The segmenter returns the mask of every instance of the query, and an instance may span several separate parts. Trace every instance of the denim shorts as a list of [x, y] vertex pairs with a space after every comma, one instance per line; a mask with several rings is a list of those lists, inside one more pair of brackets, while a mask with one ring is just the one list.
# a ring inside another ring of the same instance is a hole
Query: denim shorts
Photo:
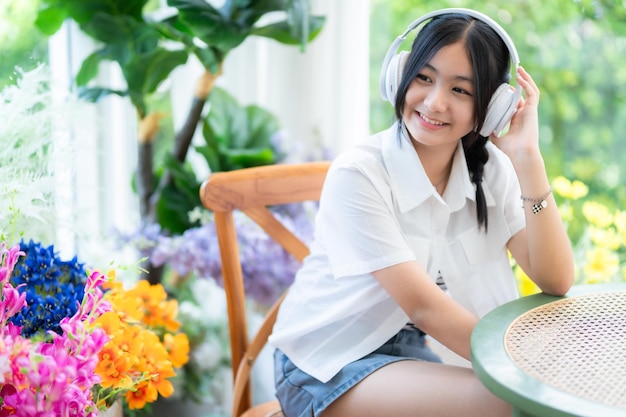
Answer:
[[282, 408], [285, 417], [318, 417], [331, 403], [373, 372], [388, 364], [403, 360], [417, 360], [433, 362], [441, 362], [440, 358], [429, 349], [424, 332], [408, 324], [397, 334], [375, 351], [368, 355], [347, 365], [328, 382], [323, 383], [296, 367], [287, 356], [277, 349], [274, 355], [276, 394]]

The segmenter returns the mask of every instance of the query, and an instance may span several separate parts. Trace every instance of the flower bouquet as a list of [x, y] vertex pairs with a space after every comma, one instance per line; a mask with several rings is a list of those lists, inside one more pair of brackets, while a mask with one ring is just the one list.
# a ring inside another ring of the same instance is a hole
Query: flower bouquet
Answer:
[[187, 361], [188, 343], [185, 334], [175, 332], [179, 325], [176, 320], [177, 302], [167, 300], [164, 288], [141, 281], [128, 291], [116, 280], [113, 272], [106, 275], [96, 271], [88, 273], [78, 261], [62, 262], [57, 258], [52, 246], [45, 248], [33, 241], [9, 247], [3, 242], [0, 246], [0, 415], [31, 416], [92, 417], [122, 398], [128, 409], [140, 409], [158, 397], [171, 395], [174, 389], [168, 379]]

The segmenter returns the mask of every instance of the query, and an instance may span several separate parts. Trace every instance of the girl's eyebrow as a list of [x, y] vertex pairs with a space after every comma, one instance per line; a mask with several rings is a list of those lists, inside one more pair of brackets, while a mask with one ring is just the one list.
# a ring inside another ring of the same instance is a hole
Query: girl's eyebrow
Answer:
[[[455, 75], [453, 79], [456, 81], [462, 81], [466, 82], [473, 83], [473, 80], [471, 76], [461, 75]], [[428, 69], [436, 73], [440, 72], [439, 71], [429, 63], [424, 64], [424, 68]]]

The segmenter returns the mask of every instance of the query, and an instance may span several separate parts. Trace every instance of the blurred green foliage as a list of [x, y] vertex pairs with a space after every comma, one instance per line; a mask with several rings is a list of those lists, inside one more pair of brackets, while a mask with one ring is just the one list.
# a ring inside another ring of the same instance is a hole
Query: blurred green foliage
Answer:
[[[626, 206], [626, 151], [622, 137], [626, 131], [626, 32], [626, 7], [622, 1], [610, 0], [512, 0], [508, 1], [460, 0], [371, 0], [372, 27], [377, 29], [371, 35], [370, 85], [371, 89], [371, 130], [377, 131], [389, 125], [393, 118], [393, 108], [379, 98], [379, 77], [382, 60], [393, 39], [402, 33], [411, 22], [430, 11], [448, 7], [464, 7], [481, 11], [500, 23], [513, 39], [519, 54], [521, 63], [531, 74], [541, 90], [540, 113], [540, 139], [549, 174], [554, 177], [561, 176], [582, 181], [590, 187], [589, 197], [606, 205], [612, 210], [620, 209]], [[417, 31], [412, 31], [402, 48], [408, 49]]]
[[0, 91], [7, 85], [15, 84], [18, 75], [15, 70], [16, 65], [26, 71], [32, 70], [40, 63], [48, 62], [47, 39], [44, 35], [33, 29], [33, 22], [37, 12], [39, 4], [39, 0], [1, 0], [0, 5]]

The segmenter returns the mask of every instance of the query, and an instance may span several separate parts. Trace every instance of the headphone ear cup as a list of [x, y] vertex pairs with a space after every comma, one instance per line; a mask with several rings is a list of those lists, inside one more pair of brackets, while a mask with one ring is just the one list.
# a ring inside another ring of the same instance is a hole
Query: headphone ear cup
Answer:
[[385, 92], [385, 99], [395, 106], [397, 92], [409, 54], [407, 51], [401, 51], [392, 58], [387, 68], [385, 79], [385, 84], [383, 89]]
[[[489, 137], [494, 132], [497, 136], [503, 131], [516, 111], [519, 100], [519, 96], [511, 85], [503, 83], [496, 90], [492, 96], [489, 103], [484, 123], [479, 133], [483, 136]], [[518, 96], [518, 100], [514, 99]]]

